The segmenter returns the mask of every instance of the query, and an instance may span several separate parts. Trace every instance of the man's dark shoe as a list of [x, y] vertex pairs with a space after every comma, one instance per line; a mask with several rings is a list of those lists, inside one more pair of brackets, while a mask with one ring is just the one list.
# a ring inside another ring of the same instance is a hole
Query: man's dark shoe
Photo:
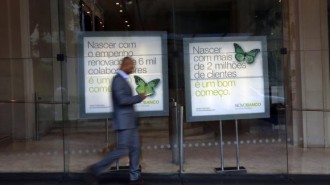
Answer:
[[85, 176], [86, 184], [89, 185], [98, 185], [99, 183], [98, 184], [98, 179], [94, 172], [93, 171], [91, 166], [87, 168], [86, 171], [86, 178]]
[[129, 182], [129, 185], [144, 185], [144, 182], [142, 178], [138, 178], [140, 179], [134, 180]]

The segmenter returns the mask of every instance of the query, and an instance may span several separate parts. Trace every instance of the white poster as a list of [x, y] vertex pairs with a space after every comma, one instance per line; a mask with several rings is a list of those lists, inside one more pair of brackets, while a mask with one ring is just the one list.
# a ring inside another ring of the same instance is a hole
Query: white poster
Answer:
[[259, 117], [266, 117], [268, 113], [268, 102], [264, 96], [269, 93], [266, 89], [268, 80], [265, 75], [267, 63], [265, 47], [265, 41], [256, 39], [252, 40], [229, 38], [219, 41], [212, 39], [195, 38], [191, 39], [186, 39], [185, 48], [186, 56], [185, 61], [186, 71], [190, 75], [186, 75], [186, 84], [189, 90], [186, 90], [186, 101], [188, 105], [187, 120], [218, 120], [244, 118]]
[[113, 111], [111, 96], [111, 84], [112, 78], [116, 75], [116, 71], [119, 67], [122, 58], [128, 56], [132, 57], [135, 61], [135, 71], [132, 75], [131, 73], [129, 82], [133, 90], [133, 94], [144, 93], [152, 94], [142, 102], [135, 105], [136, 110], [142, 112], [149, 112], [166, 111], [166, 104], [164, 104], [164, 91], [167, 91], [167, 79], [164, 79], [164, 75], [163, 63], [167, 64], [163, 52], [164, 51], [163, 44], [164, 41], [161, 35], [152, 36], [142, 35], [134, 36], [136, 35], [121, 36], [111, 35], [107, 36], [103, 35], [85, 35], [82, 37], [83, 53], [83, 75], [84, 81], [82, 86], [85, 88], [82, 89], [84, 95], [83, 99], [84, 105], [82, 113], [87, 114], [109, 113]]

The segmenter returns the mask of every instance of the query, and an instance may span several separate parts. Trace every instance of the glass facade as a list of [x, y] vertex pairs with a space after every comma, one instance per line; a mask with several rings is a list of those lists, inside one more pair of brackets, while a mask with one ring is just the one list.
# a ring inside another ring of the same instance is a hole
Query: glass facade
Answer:
[[[326, 174], [330, 172], [330, 144], [330, 101], [329, 64], [328, 1], [319, 0], [311, 6], [309, 1], [267, 0], [211, 0], [177, 1], [159, 0], [155, 1], [141, 0], [66, 0], [5, 0], [6, 9], [1, 14], [1, 24], [0, 77], [0, 162], [0, 172], [80, 172], [103, 157], [116, 146], [116, 135], [111, 129], [112, 122], [111, 114], [106, 111], [97, 116], [81, 116], [89, 102], [84, 96], [97, 92], [91, 103], [112, 90], [103, 90], [109, 85], [91, 89], [87, 88], [89, 77], [84, 70], [94, 62], [99, 72], [106, 69], [99, 60], [109, 60], [121, 58], [124, 54], [131, 51], [138, 64], [140, 58], [147, 59], [135, 74], [145, 77], [155, 68], [160, 70], [163, 89], [161, 101], [165, 101], [162, 114], [142, 116], [139, 121], [142, 145], [141, 162], [142, 171], [149, 173], [207, 173], [242, 170], [250, 174]], [[225, 83], [234, 78], [235, 87], [222, 89], [201, 99], [193, 87], [199, 88], [187, 73], [193, 76], [206, 86], [223, 87]], [[94, 42], [118, 45], [97, 56], [97, 50], [87, 49], [83, 42], [89, 35]], [[128, 158], [122, 158], [108, 170], [115, 170], [129, 164]], [[260, 100], [265, 109], [253, 111], [251, 100]], [[248, 68], [260, 61], [262, 67], [247, 71], [233, 67], [232, 63], [243, 68]], [[236, 112], [222, 112], [237, 99], [243, 102], [235, 104]], [[221, 75], [225, 73], [237, 73], [237, 78], [231, 77], [226, 81]], [[193, 114], [204, 114], [197, 119], [189, 119], [189, 110]], [[149, 37], [155, 45], [145, 46], [148, 50], [143, 50]], [[208, 108], [212, 105], [221, 112], [215, 114]], [[217, 100], [213, 97], [221, 93], [227, 93]], [[152, 104], [158, 101], [151, 97], [148, 103]], [[160, 40], [155, 39], [154, 34], [161, 34]], [[110, 101], [106, 98], [101, 100], [106, 104]], [[102, 84], [109, 83], [108, 76]], [[206, 81], [202, 76], [210, 74]], [[261, 45], [252, 45], [260, 40]], [[201, 55], [194, 55], [191, 51], [197, 52]], [[142, 50], [144, 55], [137, 54]], [[192, 109], [197, 104], [198, 109]]]

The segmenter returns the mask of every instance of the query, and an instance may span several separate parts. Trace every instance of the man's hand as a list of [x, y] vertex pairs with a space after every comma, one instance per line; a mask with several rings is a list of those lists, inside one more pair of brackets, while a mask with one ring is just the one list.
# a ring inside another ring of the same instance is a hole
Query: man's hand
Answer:
[[146, 93], [142, 93], [138, 95], [144, 100], [147, 96]]

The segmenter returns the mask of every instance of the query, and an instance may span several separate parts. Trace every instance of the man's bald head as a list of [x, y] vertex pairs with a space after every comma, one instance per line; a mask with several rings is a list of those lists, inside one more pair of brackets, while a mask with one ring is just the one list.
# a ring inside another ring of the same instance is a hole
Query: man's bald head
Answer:
[[120, 67], [120, 70], [124, 71], [126, 74], [130, 74], [133, 73], [135, 66], [133, 59], [130, 57], [124, 57], [122, 60]]

